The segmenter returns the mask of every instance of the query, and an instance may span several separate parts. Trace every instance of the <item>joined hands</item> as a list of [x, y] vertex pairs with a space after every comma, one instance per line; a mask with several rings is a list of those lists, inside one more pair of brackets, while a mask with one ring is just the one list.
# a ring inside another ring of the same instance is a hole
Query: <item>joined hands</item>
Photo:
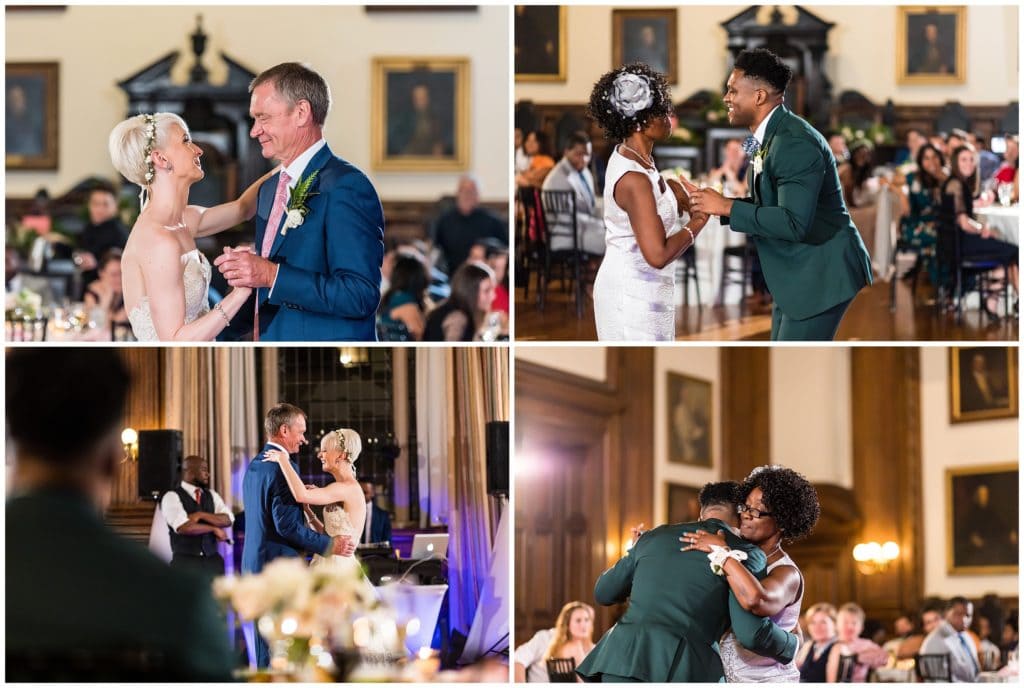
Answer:
[[247, 246], [239, 247], [225, 247], [223, 253], [215, 259], [214, 264], [224, 276], [230, 286], [238, 288], [248, 288], [271, 287], [275, 280], [278, 268], [276, 264], [256, 254], [253, 247]]

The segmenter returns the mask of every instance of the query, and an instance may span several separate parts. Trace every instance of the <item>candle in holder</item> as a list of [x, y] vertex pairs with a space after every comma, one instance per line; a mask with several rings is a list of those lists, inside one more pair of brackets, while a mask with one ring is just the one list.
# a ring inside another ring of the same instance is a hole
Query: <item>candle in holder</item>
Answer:
[[414, 665], [420, 681], [431, 681], [437, 674], [440, 668], [440, 662], [439, 653], [431, 648], [424, 646], [418, 652]]

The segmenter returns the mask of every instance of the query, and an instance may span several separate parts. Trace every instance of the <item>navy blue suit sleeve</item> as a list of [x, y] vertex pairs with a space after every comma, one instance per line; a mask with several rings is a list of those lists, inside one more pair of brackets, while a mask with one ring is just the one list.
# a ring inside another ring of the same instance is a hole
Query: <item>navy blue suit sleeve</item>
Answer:
[[328, 273], [320, 273], [283, 263], [279, 264], [279, 271], [269, 302], [275, 305], [294, 304], [307, 311], [349, 318], [366, 318], [374, 316], [380, 300], [381, 268], [384, 253], [383, 242], [384, 217], [380, 201], [374, 188], [364, 174], [351, 172], [342, 176], [333, 188], [321, 190], [326, 202], [326, 242]]
[[331, 538], [327, 535], [315, 532], [306, 524], [302, 510], [294, 500], [282, 476], [275, 476], [271, 489], [271, 514], [276, 531], [290, 544], [297, 549], [320, 554], [324, 554], [331, 545]]
[[381, 541], [386, 541], [390, 542], [392, 539], [392, 527], [389, 515], [382, 510], [382, 524], [383, 524]]

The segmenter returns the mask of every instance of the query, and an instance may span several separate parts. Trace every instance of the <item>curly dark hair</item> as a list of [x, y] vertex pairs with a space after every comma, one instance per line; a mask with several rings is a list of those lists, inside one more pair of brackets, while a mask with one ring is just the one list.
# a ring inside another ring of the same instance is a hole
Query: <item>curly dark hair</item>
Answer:
[[[665, 76], [645, 64], [637, 62], [629, 64], [604, 74], [594, 85], [586, 113], [601, 126], [607, 139], [617, 141], [623, 141], [639, 128], [645, 128], [652, 119], [665, 115], [672, 111], [671, 91]], [[610, 101], [616, 79], [625, 72], [646, 78], [651, 89], [653, 100], [651, 106], [629, 117], [618, 111]]]
[[733, 481], [724, 481], [726, 482], [708, 483], [703, 486], [698, 495], [698, 501], [702, 509], [711, 505], [722, 505], [735, 507], [741, 502], [740, 493], [740, 483]]
[[742, 482], [741, 495], [744, 501], [755, 488], [760, 488], [763, 494], [762, 499], [767, 511], [772, 514], [785, 540], [794, 541], [810, 534], [820, 515], [820, 507], [817, 494], [811, 483], [801, 474], [791, 469], [776, 465], [758, 467]]
[[940, 150], [930, 143], [926, 143], [920, 147], [916, 157], [917, 171], [917, 177], [923, 187], [927, 189], [934, 189], [939, 187], [939, 180], [933, 177], [924, 169], [923, 162], [924, 154], [929, 150], [935, 153], [938, 157], [940, 166], [945, 167], [946, 164], [945, 157]]
[[792, 69], [787, 65], [773, 52], [764, 48], [756, 48], [742, 51], [736, 58], [733, 68], [743, 72], [745, 76], [761, 80], [770, 85], [780, 94], [784, 93], [793, 75]]

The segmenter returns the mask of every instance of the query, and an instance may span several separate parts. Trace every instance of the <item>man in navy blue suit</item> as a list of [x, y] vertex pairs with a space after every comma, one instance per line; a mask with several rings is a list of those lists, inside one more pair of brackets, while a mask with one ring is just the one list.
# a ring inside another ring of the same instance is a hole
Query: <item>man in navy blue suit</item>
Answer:
[[280, 161], [281, 169], [260, 187], [256, 221], [255, 250], [227, 248], [215, 262], [230, 285], [254, 288], [256, 310], [253, 338], [268, 341], [375, 341], [375, 315], [380, 298], [384, 221], [381, 203], [374, 187], [361, 171], [332, 153], [323, 137], [323, 128], [331, 103], [330, 89], [321, 75], [300, 63], [282, 63], [261, 73], [251, 84], [250, 113], [254, 121], [250, 136], [259, 141], [263, 157]]
[[[267, 441], [260, 453], [250, 462], [243, 480], [243, 497], [246, 515], [242, 567], [243, 573], [259, 573], [270, 560], [286, 556], [295, 557], [311, 552], [328, 556], [332, 554], [351, 556], [355, 549], [355, 542], [347, 536], [334, 537], [315, 532], [306, 523], [302, 509], [294, 499], [276, 462], [264, 461], [264, 452], [275, 448], [294, 456], [306, 441], [306, 416], [302, 410], [290, 404], [280, 402], [268, 411], [264, 425]], [[266, 642], [256, 633], [257, 664], [261, 667], [269, 666], [269, 649]]]
[[364, 544], [390, 542], [392, 538], [392, 528], [389, 513], [377, 506], [374, 500], [375, 496], [375, 486], [372, 482], [364, 481], [361, 485], [367, 505], [367, 516], [362, 537], [360, 542]]

